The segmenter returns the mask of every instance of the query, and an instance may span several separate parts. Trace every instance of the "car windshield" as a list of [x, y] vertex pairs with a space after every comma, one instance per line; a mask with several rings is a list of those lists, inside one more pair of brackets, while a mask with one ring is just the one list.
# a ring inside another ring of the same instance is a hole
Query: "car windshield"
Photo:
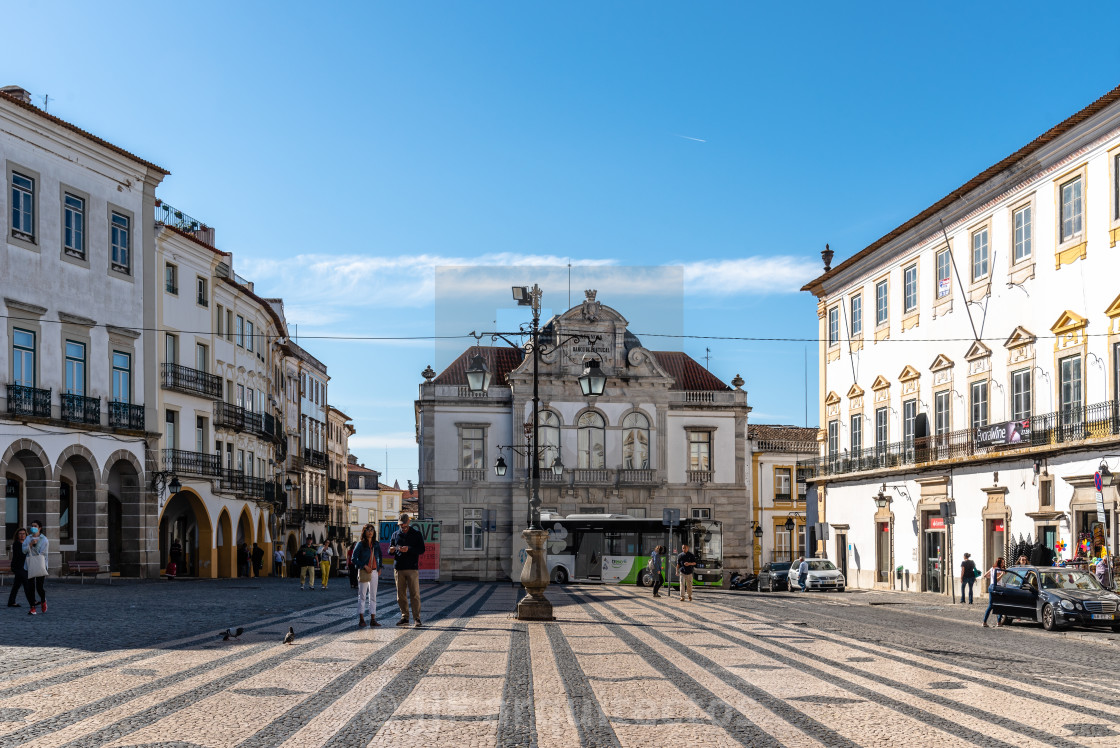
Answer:
[[838, 569], [830, 560], [815, 560], [809, 562], [809, 569], [813, 571], [830, 571]]
[[1067, 590], [1089, 590], [1093, 591], [1102, 590], [1103, 588], [1094, 576], [1083, 571], [1072, 570], [1057, 572], [1042, 572], [1042, 589]]
[[783, 562], [781, 563], [775, 563], [771, 565], [771, 571], [775, 572], [786, 571], [789, 569], [791, 564], [787, 562]]

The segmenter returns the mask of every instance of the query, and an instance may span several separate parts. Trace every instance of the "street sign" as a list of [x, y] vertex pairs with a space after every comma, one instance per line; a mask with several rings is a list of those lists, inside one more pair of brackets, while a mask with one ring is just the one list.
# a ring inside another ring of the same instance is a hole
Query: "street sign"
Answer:
[[[1103, 495], [1102, 491], [1099, 489], [1095, 492], [1096, 504], [1097, 522], [1104, 524], [1106, 522]], [[1099, 485], [1100, 478], [1099, 473], [1097, 473], [1097, 480]]]
[[1103, 488], [1103, 483], [1101, 474], [1099, 471], [1094, 473], [1094, 482], [1095, 488], [1098, 493], [1102, 492]]
[[663, 511], [663, 525], [669, 527], [680, 526], [680, 508], [665, 508]]

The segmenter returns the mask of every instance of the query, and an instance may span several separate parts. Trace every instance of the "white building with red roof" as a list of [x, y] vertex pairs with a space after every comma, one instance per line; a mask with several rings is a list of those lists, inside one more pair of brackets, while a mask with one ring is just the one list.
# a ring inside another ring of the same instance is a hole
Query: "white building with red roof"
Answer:
[[[541, 356], [539, 380], [542, 511], [562, 515], [611, 513], [660, 518], [663, 508], [680, 508], [683, 517], [723, 521], [724, 569], [747, 568], [751, 551], [748, 471], [746, 467], [747, 395], [738, 376], [733, 389], [685, 353], [650, 351], [628, 329], [628, 321], [614, 309], [598, 303], [577, 305], [543, 324], [542, 340], [562, 340], [573, 334], [601, 336], [593, 345], [569, 345]], [[438, 375], [428, 368], [416, 403], [420, 514], [441, 522], [441, 579], [516, 579], [521, 571], [522, 530], [526, 528], [528, 465], [525, 428], [532, 419], [532, 361], [521, 348], [486, 347], [468, 349]], [[594, 399], [583, 395], [577, 380], [588, 357], [597, 357], [608, 378], [605, 394]], [[493, 374], [487, 394], [471, 394], [465, 374], [474, 354], [481, 353]], [[493, 467], [500, 456], [510, 467], [500, 478]], [[550, 469], [558, 456], [566, 469], [558, 476]]]

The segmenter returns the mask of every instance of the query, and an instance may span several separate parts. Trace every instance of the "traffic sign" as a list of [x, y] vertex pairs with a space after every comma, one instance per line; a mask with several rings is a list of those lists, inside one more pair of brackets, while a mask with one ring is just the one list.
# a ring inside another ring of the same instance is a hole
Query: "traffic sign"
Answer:
[[663, 525], [669, 527], [680, 526], [680, 508], [665, 508], [663, 511]]
[[1095, 488], [1097, 492], [1101, 492], [1103, 489], [1103, 485], [1101, 473], [1099, 471], [1094, 473], [1094, 482]]

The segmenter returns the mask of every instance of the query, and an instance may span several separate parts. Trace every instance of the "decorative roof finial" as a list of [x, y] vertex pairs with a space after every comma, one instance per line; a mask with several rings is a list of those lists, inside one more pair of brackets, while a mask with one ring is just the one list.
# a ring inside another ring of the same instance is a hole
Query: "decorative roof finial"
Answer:
[[428, 383], [436, 376], [436, 373], [429, 364], [422, 372], [422, 376]]
[[740, 390], [745, 383], [745, 381], [740, 374], [736, 374], [734, 378], [731, 380], [731, 384], [735, 387], [736, 390]]
[[835, 253], [830, 248], [828, 244], [826, 244], [826, 248], [821, 253], [824, 264], [824, 271], [828, 273], [831, 269], [831, 262]]

